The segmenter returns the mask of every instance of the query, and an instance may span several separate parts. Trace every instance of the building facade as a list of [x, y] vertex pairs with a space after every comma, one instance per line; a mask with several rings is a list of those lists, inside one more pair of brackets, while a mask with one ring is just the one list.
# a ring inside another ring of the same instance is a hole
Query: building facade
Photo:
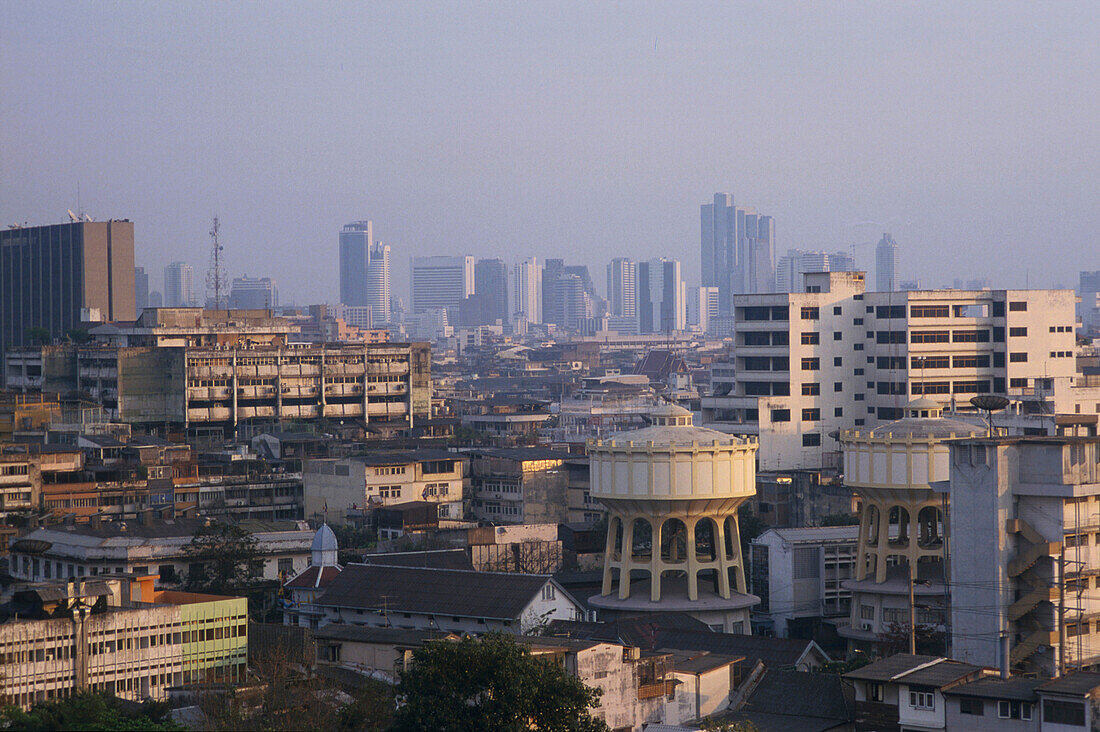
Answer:
[[448, 308], [457, 312], [457, 307], [462, 300], [475, 292], [475, 259], [471, 256], [432, 256], [428, 257], [414, 257], [411, 261], [411, 297], [413, 314], [424, 313], [432, 310]]
[[632, 318], [636, 313], [636, 288], [637, 264], [632, 260], [625, 258], [614, 258], [607, 266], [607, 296], [610, 315], [617, 317]]
[[352, 306], [368, 306], [367, 285], [367, 274], [370, 257], [370, 248], [373, 243], [371, 220], [363, 220], [346, 224], [339, 233], [339, 254], [340, 304]]
[[193, 307], [198, 303], [194, 287], [194, 274], [192, 266], [184, 262], [179, 261], [168, 264], [164, 269], [164, 302], [167, 307]]
[[92, 319], [131, 319], [135, 318], [134, 224], [126, 219], [104, 222], [81, 222], [44, 226], [8, 228], [0, 231], [0, 356], [13, 349], [48, 343], [82, 327], [82, 313]]
[[638, 332], [642, 334], [661, 333], [686, 330], [686, 294], [679, 261], [663, 259], [638, 262], [636, 283], [637, 289], [637, 302]]
[[[875, 253], [876, 261], [876, 276], [875, 287], [878, 292], [894, 292], [903, 288], [900, 281], [898, 269], [898, 246], [890, 233], [884, 233], [882, 238], [877, 245]], [[911, 289], [919, 289], [915, 287]]]
[[773, 292], [775, 287], [775, 234], [773, 217], [758, 214], [752, 209], [735, 206], [732, 194], [716, 193], [712, 203], [701, 205], [701, 281], [703, 286], [715, 286], [719, 288], [719, 307], [722, 315], [732, 313], [734, 294]]
[[233, 278], [229, 298], [229, 309], [257, 310], [272, 309], [279, 305], [278, 292], [275, 281], [268, 277], [249, 277], [245, 275], [238, 278]]
[[513, 281], [515, 295], [514, 300], [514, 319], [521, 319], [530, 324], [537, 324], [542, 323], [543, 279], [543, 267], [538, 262], [537, 258], [531, 258], [515, 265]]

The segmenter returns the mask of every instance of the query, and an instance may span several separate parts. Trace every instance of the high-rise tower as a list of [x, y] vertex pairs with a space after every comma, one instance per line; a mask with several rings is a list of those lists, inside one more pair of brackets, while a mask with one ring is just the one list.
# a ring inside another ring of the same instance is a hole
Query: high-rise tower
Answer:
[[193, 307], [196, 303], [193, 280], [194, 275], [192, 266], [182, 261], [178, 261], [169, 264], [164, 270], [164, 303], [166, 307]]
[[367, 271], [370, 258], [370, 247], [373, 242], [371, 221], [364, 220], [350, 223], [344, 226], [339, 235], [340, 303], [352, 306], [367, 306]]
[[527, 323], [534, 324], [542, 323], [543, 285], [543, 267], [538, 262], [537, 258], [532, 258], [519, 263], [514, 266], [514, 320], [524, 319]]
[[733, 295], [772, 292], [775, 288], [775, 235], [773, 218], [756, 213], [753, 209], [735, 206], [733, 196], [727, 193], [716, 193], [712, 203], [701, 205], [701, 273], [703, 286], [715, 286], [719, 288], [719, 307], [722, 315], [731, 314]]
[[371, 309], [371, 317], [372, 323], [380, 324], [391, 322], [391, 315], [390, 245], [376, 243], [369, 246], [369, 253], [366, 276], [366, 303]]
[[510, 323], [510, 316], [508, 298], [508, 273], [507, 266], [502, 259], [481, 259], [476, 262], [474, 271], [475, 277], [475, 293], [485, 298], [487, 309], [487, 323], [493, 323], [499, 320], [505, 324]]
[[608, 285], [607, 294], [610, 312], [612, 316], [630, 318], [636, 316], [636, 262], [626, 258], [614, 258], [607, 266], [607, 279]]
[[899, 285], [897, 268], [898, 252], [898, 246], [890, 233], [884, 233], [876, 248], [876, 279], [875, 286], [877, 291], [884, 292], [894, 292], [899, 290]]

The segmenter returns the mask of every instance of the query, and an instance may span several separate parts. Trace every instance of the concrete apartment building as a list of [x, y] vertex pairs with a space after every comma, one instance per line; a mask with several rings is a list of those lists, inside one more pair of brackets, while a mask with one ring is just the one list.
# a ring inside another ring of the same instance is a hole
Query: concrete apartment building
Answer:
[[64, 337], [69, 331], [82, 327], [82, 313], [109, 319], [131, 319], [135, 317], [134, 247], [134, 224], [127, 220], [113, 220], [105, 222], [79, 222], [42, 226], [8, 228], [0, 231], [0, 356], [13, 349], [37, 344], [30, 339], [35, 328], [43, 329], [50, 340]]
[[865, 292], [864, 272], [806, 273], [803, 292], [737, 296], [735, 300], [736, 334], [729, 364], [712, 368], [712, 394], [702, 399], [703, 423], [736, 434], [760, 434], [760, 470], [836, 467], [839, 446], [833, 435], [839, 430], [859, 428], [902, 417], [904, 405], [918, 395], [966, 410], [971, 397], [981, 394], [1023, 394], [1046, 380], [1074, 377], [1074, 293], [1069, 290], [1023, 290]]
[[393, 506], [414, 501], [423, 501], [438, 504], [439, 518], [463, 519], [463, 500], [468, 491], [467, 459], [464, 455], [437, 449], [421, 449], [404, 451], [380, 451], [361, 456], [342, 459], [307, 460], [302, 468], [306, 517], [321, 518], [331, 524], [344, 524], [349, 511], [357, 512], [380, 506]]
[[412, 422], [415, 417], [427, 417], [430, 409], [430, 347], [426, 344], [383, 344], [287, 345], [292, 326], [285, 319], [272, 317], [268, 311], [212, 311], [195, 308], [146, 309], [135, 322], [106, 324], [93, 329], [94, 344], [43, 347], [40, 389], [64, 394], [81, 393], [103, 404], [112, 419], [159, 429], [166, 425], [231, 431], [245, 421], [352, 419]]
[[[855, 576], [858, 526], [769, 529], [753, 540], [751, 546], [751, 592], [762, 600], [752, 611], [754, 629], [764, 629], [780, 637], [788, 637], [793, 626], [809, 631], [818, 619], [832, 617], [848, 617], [852, 593], [842, 583]], [[798, 637], [810, 637], [810, 633], [801, 633]]]
[[972, 663], [999, 666], [1003, 641], [1007, 644], [1011, 669], [1047, 677], [1069, 670], [1096, 667], [1100, 659], [1100, 438], [1054, 437], [1000, 437], [972, 439], [951, 443], [951, 480], [939, 486], [950, 496], [948, 567], [952, 578], [951, 654]]
[[0, 660], [4, 669], [5, 700], [26, 710], [36, 703], [66, 697], [80, 690], [102, 691], [130, 701], [167, 700], [169, 688], [213, 681], [243, 682], [246, 677], [248, 642], [247, 599], [153, 590], [153, 577], [113, 577], [33, 585], [15, 589], [11, 605], [16, 617], [0, 624]]
[[569, 471], [565, 464], [571, 455], [542, 448], [491, 448], [469, 450], [471, 481], [471, 511], [473, 519], [509, 524], [565, 523], [568, 519], [569, 495]]

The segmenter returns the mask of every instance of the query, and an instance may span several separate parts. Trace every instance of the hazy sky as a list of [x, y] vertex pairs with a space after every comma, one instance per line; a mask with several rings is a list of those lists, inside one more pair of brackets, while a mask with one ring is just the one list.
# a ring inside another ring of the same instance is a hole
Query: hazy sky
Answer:
[[[210, 217], [220, 214], [230, 273], [276, 276], [285, 302], [337, 300], [337, 231], [347, 221], [370, 217], [377, 237], [393, 246], [395, 293], [406, 294], [409, 255], [469, 253], [487, 257], [559, 256], [590, 265], [600, 289], [609, 257], [680, 257], [689, 283], [699, 280], [699, 206], [720, 190], [776, 218], [778, 255], [790, 247], [841, 248], [892, 232], [901, 246], [902, 277], [937, 286], [957, 277], [989, 276], [999, 285], [1074, 283], [1078, 269], [1100, 269], [1100, 2], [640, 3], [318, 3], [59, 3], [0, 0], [0, 223], [57, 223], [79, 202], [95, 218], [126, 217], [136, 221], [137, 263], [151, 269], [158, 288], [162, 265], [180, 258], [206, 269]], [[868, 266], [870, 246], [856, 252]]]

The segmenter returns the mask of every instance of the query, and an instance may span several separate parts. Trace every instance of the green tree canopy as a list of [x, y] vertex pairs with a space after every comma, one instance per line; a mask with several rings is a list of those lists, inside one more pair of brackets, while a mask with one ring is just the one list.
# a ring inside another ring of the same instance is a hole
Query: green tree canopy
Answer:
[[235, 525], [221, 522], [214, 522], [198, 530], [183, 551], [193, 566], [186, 576], [185, 586], [189, 591], [217, 594], [230, 594], [250, 584], [259, 574], [257, 566], [258, 548], [254, 537], [247, 531]]
[[139, 708], [128, 708], [116, 697], [99, 692], [82, 692], [66, 699], [38, 703], [26, 712], [16, 707], [8, 707], [0, 711], [0, 728], [17, 732], [43, 732], [55, 730], [84, 730], [95, 732], [111, 730], [128, 731], [148, 730], [152, 732], [186, 730], [167, 717], [168, 705], [147, 702]]
[[589, 688], [554, 661], [533, 656], [509, 635], [491, 634], [478, 639], [466, 638], [459, 641], [434, 641], [413, 652], [413, 664], [400, 677], [396, 690], [398, 704], [393, 729], [397, 732], [431, 729], [441, 732], [463, 732], [477, 730], [558, 732], [563, 731], [594, 732], [608, 729], [604, 722], [589, 712], [599, 705], [599, 690]]

